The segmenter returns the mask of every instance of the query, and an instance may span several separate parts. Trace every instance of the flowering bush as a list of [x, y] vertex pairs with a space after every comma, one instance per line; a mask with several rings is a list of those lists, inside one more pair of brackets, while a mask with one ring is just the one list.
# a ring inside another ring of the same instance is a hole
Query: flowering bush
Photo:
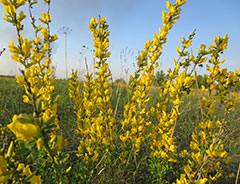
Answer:
[[[221, 69], [220, 65], [226, 60], [219, 60], [220, 53], [227, 48], [228, 36], [220, 37], [216, 36], [213, 43], [208, 47], [202, 44], [197, 50], [199, 54], [195, 56], [188, 50], [195, 35], [195, 31], [181, 41], [182, 47], [177, 47], [178, 59], [174, 59], [175, 67], [168, 70], [168, 78], [162, 81], [159, 90], [159, 101], [153, 106], [149, 106], [150, 98], [148, 94], [150, 90], [163, 45], [167, 42], [167, 36], [169, 32], [180, 17], [182, 7], [188, 0], [176, 0], [176, 4], [166, 3], [169, 12], [163, 11], [162, 17], [163, 27], [159, 29], [159, 33], [155, 33], [153, 40], [148, 40], [138, 57], [137, 69], [130, 77], [128, 88], [129, 101], [125, 104], [122, 117], [119, 119], [114, 115], [111, 101], [112, 88], [109, 84], [111, 79], [111, 72], [108, 65], [107, 60], [111, 54], [108, 49], [109, 45], [109, 33], [106, 17], [92, 18], [89, 24], [89, 28], [92, 33], [96, 61], [94, 74], [87, 71], [85, 82], [81, 93], [77, 72], [73, 72], [69, 81], [69, 97], [74, 101], [74, 112], [77, 118], [78, 147], [75, 155], [70, 154], [64, 149], [67, 145], [67, 140], [63, 138], [57, 115], [57, 100], [59, 96], [55, 94], [53, 71], [51, 65], [51, 43], [57, 39], [57, 35], [51, 35], [49, 29], [51, 20], [50, 9], [50, 0], [43, 0], [47, 7], [47, 12], [41, 14], [40, 25], [36, 24], [36, 19], [32, 13], [33, 6], [38, 0], [0, 0], [5, 9], [4, 20], [15, 26], [17, 34], [17, 45], [10, 41], [9, 49], [13, 60], [22, 64], [25, 69], [21, 71], [22, 75], [16, 77], [17, 83], [24, 87], [26, 93], [23, 97], [23, 102], [32, 105], [32, 114], [24, 114], [14, 115], [11, 123], [5, 127], [1, 127], [1, 141], [12, 132], [16, 137], [1, 145], [0, 160], [0, 182], [5, 183], [11, 182], [22, 183], [178, 183], [195, 183], [199, 184], [212, 183], [226, 174], [234, 177], [234, 174], [224, 173], [223, 164], [228, 164], [231, 160], [222, 140], [225, 127], [229, 124], [222, 118], [216, 116], [216, 108], [220, 103], [225, 109], [225, 113], [229, 114], [235, 110], [240, 101], [230, 93], [231, 86], [239, 86], [240, 68], [234, 72], [229, 72], [225, 69]], [[180, 109], [183, 103], [183, 97], [190, 94], [195, 80], [198, 94], [202, 90], [202, 96], [198, 95], [200, 108], [201, 120], [192, 135], [188, 147], [181, 147], [176, 144], [176, 127], [181, 114]], [[30, 40], [24, 37], [22, 33], [24, 26], [22, 22], [26, 17], [23, 11], [17, 11], [28, 3], [30, 19], [34, 32], [34, 39]], [[197, 79], [197, 67], [204, 67], [209, 71], [207, 78], [207, 86], [198, 86]]]

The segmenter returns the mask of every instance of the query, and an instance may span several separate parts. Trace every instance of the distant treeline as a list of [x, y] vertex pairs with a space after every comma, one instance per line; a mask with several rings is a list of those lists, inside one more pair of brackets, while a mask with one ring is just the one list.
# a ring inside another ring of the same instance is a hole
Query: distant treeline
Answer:
[[[152, 85], [157, 87], [162, 85], [162, 83], [169, 79], [169, 78], [168, 74], [164, 74], [166, 73], [162, 70], [160, 70], [155, 73], [154, 78], [152, 84]], [[207, 75], [203, 75], [199, 74], [197, 76], [197, 83], [199, 88], [201, 88], [202, 85], [206, 87], [210, 86], [209, 85], [207, 82]], [[122, 78], [120, 78], [114, 81], [115, 84], [127, 84], [127, 82]], [[235, 86], [232, 86], [232, 90], [240, 90], [240, 88]], [[193, 83], [193, 87], [197, 88], [196, 84], [196, 82], [194, 79]]]
[[10, 75], [0, 75], [0, 78], [8, 78], [15, 79], [16, 76]]

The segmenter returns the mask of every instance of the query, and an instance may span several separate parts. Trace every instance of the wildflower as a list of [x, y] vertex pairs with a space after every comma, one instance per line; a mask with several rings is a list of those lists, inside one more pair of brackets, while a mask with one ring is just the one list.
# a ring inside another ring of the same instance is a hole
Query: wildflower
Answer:
[[16, 136], [18, 140], [28, 141], [30, 139], [34, 137], [36, 137], [40, 134], [40, 130], [39, 126], [33, 123], [31, 119], [25, 115], [14, 115], [13, 118], [12, 123], [6, 126], [16, 135]]
[[49, 32], [47, 28], [42, 28], [41, 34], [44, 39], [47, 40], [48, 40], [49, 36], [49, 33], [47, 32]]
[[41, 176], [37, 175], [33, 175], [30, 179], [31, 184], [41, 184], [42, 183], [41, 180]]
[[7, 162], [1, 154], [0, 156], [0, 183], [4, 183], [7, 182], [10, 176], [11, 175], [7, 174], [5, 176], [5, 174], [7, 171]]
[[42, 13], [41, 15], [41, 19], [38, 19], [42, 22], [48, 24], [50, 21], [51, 23], [51, 15], [47, 13]]

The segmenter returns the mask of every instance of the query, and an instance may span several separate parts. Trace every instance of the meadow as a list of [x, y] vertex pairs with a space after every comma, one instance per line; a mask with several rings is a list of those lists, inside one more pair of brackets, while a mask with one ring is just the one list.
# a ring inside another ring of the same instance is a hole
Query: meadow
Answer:
[[[78, 162], [78, 157], [74, 156], [78, 152], [77, 148], [78, 144], [78, 134], [76, 133], [77, 123], [76, 125], [77, 118], [74, 112], [74, 104], [73, 100], [69, 98], [69, 94], [68, 81], [64, 80], [56, 80], [55, 87], [56, 93], [61, 95], [57, 102], [58, 106], [58, 115], [60, 126], [65, 138], [68, 140], [68, 144], [66, 148], [64, 148], [64, 152], [70, 154], [72, 165], [76, 162]], [[201, 90], [198, 90], [200, 94], [197, 93], [197, 89], [193, 89], [190, 94], [183, 97], [183, 104], [180, 110], [181, 114], [178, 120], [175, 133], [176, 139], [176, 143], [180, 148], [180, 150], [185, 149], [190, 149], [189, 144], [191, 141], [191, 135], [195, 130], [201, 120], [201, 112], [198, 99], [198, 95], [203, 96]], [[14, 78], [5, 77], [1, 77], [0, 82], [0, 121], [4, 127], [11, 122], [13, 115], [23, 113], [30, 114], [32, 111], [32, 106], [23, 102], [22, 97], [24, 94], [24, 88], [17, 84]], [[225, 131], [222, 137], [226, 146], [226, 149], [232, 158], [232, 163], [224, 167], [225, 173], [236, 173], [240, 158], [240, 106], [236, 107], [236, 111], [230, 115], [226, 115], [224, 111], [224, 106], [219, 105], [214, 119], [220, 119], [224, 117], [228, 124], [225, 128]], [[124, 105], [128, 102], [129, 98], [127, 92], [127, 85], [117, 84], [110, 84], [113, 88], [111, 96], [111, 101], [115, 116], [118, 122], [123, 117]], [[148, 94], [151, 100], [149, 104], [149, 107], [155, 106], [159, 99], [159, 95], [160, 87], [152, 87]], [[223, 178], [214, 183], [235, 183], [235, 178], [229, 179]], [[239, 89], [232, 88], [232, 92], [240, 96], [240, 92]], [[146, 172], [148, 166], [146, 164], [144, 172]], [[83, 90], [83, 81], [80, 86]], [[145, 174], [139, 173], [140, 176]]]
[[[137, 59], [135, 72], [129, 76], [128, 84], [112, 83], [112, 75], [108, 62], [111, 53], [109, 49], [109, 37], [110, 33], [106, 17], [93, 17], [88, 26], [93, 39], [95, 61], [93, 74], [89, 72], [87, 67], [84, 81], [80, 81], [78, 71], [72, 71], [68, 80], [55, 80], [52, 64], [52, 43], [58, 39], [57, 34], [51, 35], [50, 30], [51, 16], [50, 11], [51, 0], [43, 0], [46, 9], [37, 20], [33, 10], [38, 1], [34, 0], [1, 0], [5, 12], [4, 19], [16, 28], [16, 43], [10, 40], [9, 49], [12, 60], [21, 64], [22, 69], [16, 79], [9, 77], [1, 77], [0, 85], [0, 183], [29, 183], [33, 184], [48, 183], [119, 183], [195, 184], [218, 183], [238, 183], [240, 170], [239, 160], [240, 156], [240, 126], [239, 122], [240, 108], [240, 68], [233, 71], [221, 67], [225, 60], [219, 57], [228, 46], [228, 35], [222, 36], [215, 36], [212, 43], [208, 46], [201, 44], [195, 56], [192, 51], [192, 41], [195, 35], [195, 30], [186, 37], [182, 37], [181, 46], [175, 48], [179, 58], [173, 58], [174, 67], [168, 69], [167, 74], [158, 73], [159, 59], [162, 54], [163, 45], [167, 43], [168, 34], [180, 17], [183, 6], [188, 0], [176, 0], [175, 4], [166, 1], [167, 11], [162, 11], [162, 26], [152, 39], [145, 42], [144, 49], [140, 51]], [[23, 34], [24, 24], [28, 16], [32, 27], [33, 35], [30, 40]], [[206, 68], [207, 74], [202, 77], [198, 74], [199, 68]], [[28, 12], [21, 10], [23, 6], [27, 6]], [[162, 80], [155, 80], [158, 76]]]

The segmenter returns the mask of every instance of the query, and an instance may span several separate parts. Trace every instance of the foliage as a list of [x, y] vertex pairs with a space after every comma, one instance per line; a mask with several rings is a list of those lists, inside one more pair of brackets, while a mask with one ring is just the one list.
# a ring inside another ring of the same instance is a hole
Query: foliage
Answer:
[[154, 77], [153, 81], [153, 85], [156, 86], [161, 86], [165, 81], [166, 79], [167, 81], [168, 77], [164, 72], [163, 70], [159, 70], [161, 71], [157, 71]]
[[[240, 97], [230, 90], [232, 86], [239, 86], [240, 68], [234, 72], [221, 69], [221, 65], [226, 60], [220, 60], [220, 53], [227, 48], [228, 36], [221, 37], [216, 36], [208, 48], [204, 43], [197, 49], [198, 53], [195, 57], [189, 50], [193, 39], [195, 35], [195, 31], [181, 41], [182, 47], [177, 47], [178, 59], [173, 59], [175, 67], [168, 70], [168, 76], [163, 81], [161, 72], [160, 88], [156, 91], [151, 87], [154, 78], [154, 71], [158, 64], [158, 60], [162, 53], [163, 46], [167, 41], [167, 36], [169, 32], [180, 17], [182, 6], [188, 1], [184, 0], [176, 0], [176, 4], [166, 3], [169, 12], [163, 11], [162, 17], [163, 27], [159, 29], [159, 33], [155, 33], [153, 39], [146, 42], [143, 49], [138, 56], [137, 69], [130, 77], [129, 84], [124, 87], [127, 98], [121, 105], [119, 110], [117, 110], [121, 95], [113, 95], [114, 88], [110, 85], [111, 73], [107, 61], [110, 55], [109, 49], [109, 33], [106, 17], [92, 18], [89, 24], [89, 28], [92, 33], [96, 61], [94, 74], [87, 72], [85, 82], [78, 81], [77, 71], [72, 72], [69, 82], [69, 96], [72, 100], [67, 100], [56, 94], [57, 89], [51, 65], [51, 43], [57, 39], [56, 35], [50, 36], [50, 0], [44, 0], [47, 7], [47, 12], [41, 14], [40, 21], [42, 25], [37, 25], [32, 10], [37, 1], [27, 0], [1, 0], [5, 10], [4, 19], [16, 27], [17, 37], [17, 45], [11, 41], [9, 47], [13, 60], [20, 63], [25, 68], [21, 72], [23, 76], [17, 76], [16, 80], [24, 89], [23, 102], [31, 107], [30, 111], [13, 114], [12, 122], [6, 125], [2, 123], [1, 127], [0, 174], [0, 182], [5, 183], [130, 183], [194, 183], [201, 184], [221, 181], [224, 175], [228, 177], [235, 177], [233, 173], [226, 173], [224, 169], [232, 160], [224, 137], [231, 123], [226, 121], [233, 115], [240, 101]], [[184, 116], [185, 99], [195, 92], [197, 97], [196, 101], [198, 106], [195, 110], [199, 118], [189, 121]], [[24, 37], [22, 33], [24, 26], [22, 22], [27, 16], [19, 9], [28, 3], [30, 19], [34, 32], [34, 39], [30, 40]], [[67, 133], [61, 120], [74, 123], [71, 134], [74, 142], [67, 146], [67, 140], [63, 138]], [[197, 72], [197, 67], [206, 67], [209, 73], [205, 77], [205, 85], [201, 85]], [[190, 123], [194, 123], [187, 136], [180, 136], [176, 130], [187, 129]], [[76, 117], [70, 118], [62, 118], [62, 114], [68, 114]], [[58, 102], [64, 106], [64, 110], [58, 110]], [[180, 119], [185, 119], [185, 124], [181, 123]], [[197, 85], [193, 90], [194, 81]], [[113, 98], [118, 98], [115, 103]]]
[[[194, 81], [194, 87], [198, 87], [196, 86], [201, 87], [203, 84], [204, 87], [208, 87], [207, 78], [209, 77], [207, 75], [201, 76], [203, 75], [198, 74], [196, 79]], [[197, 84], [196, 82], [197, 80]]]
[[127, 84], [125, 80], [122, 78], [120, 78], [114, 81], [116, 82], [113, 83], [118, 84]]

